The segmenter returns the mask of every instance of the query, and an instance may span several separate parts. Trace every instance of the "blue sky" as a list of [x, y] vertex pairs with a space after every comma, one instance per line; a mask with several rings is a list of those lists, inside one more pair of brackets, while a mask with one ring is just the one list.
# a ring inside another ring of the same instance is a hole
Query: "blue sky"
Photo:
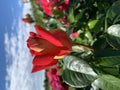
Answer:
[[1, 0], [0, 7], [0, 12], [1, 10], [0, 17], [0, 43], [1, 41], [0, 48], [0, 90], [45, 90], [41, 87], [43, 86], [44, 75], [44, 71], [33, 74], [31, 74], [31, 70], [32, 66], [31, 61], [32, 63], [32, 58], [26, 45], [26, 40], [30, 31], [34, 31], [33, 26], [29, 27], [22, 23], [21, 19], [26, 13], [30, 13], [30, 7], [29, 3], [24, 5], [23, 6], [22, 1], [18, 0], [10, 0], [4, 1], [6, 0]]
[[0, 80], [1, 78], [0, 83], [0, 90], [4, 89], [3, 90], [5, 89], [5, 79], [4, 81], [5, 77], [5, 69], [6, 71], [5, 66], [6, 68], [5, 64], [6, 60], [5, 62], [5, 54], [4, 39], [4, 34], [5, 32], [9, 32], [8, 28], [9, 29], [11, 29], [11, 25], [13, 20], [14, 14], [13, 16], [14, 13], [12, 11], [13, 5], [17, 3], [15, 2], [13, 3], [9, 0], [8, 0], [7, 4], [4, 0], [2, 0], [0, 4], [0, 9], [1, 13], [0, 18], [0, 34], [1, 32], [0, 38], [0, 42], [2, 42], [0, 46], [0, 54], [1, 52], [0, 57]]

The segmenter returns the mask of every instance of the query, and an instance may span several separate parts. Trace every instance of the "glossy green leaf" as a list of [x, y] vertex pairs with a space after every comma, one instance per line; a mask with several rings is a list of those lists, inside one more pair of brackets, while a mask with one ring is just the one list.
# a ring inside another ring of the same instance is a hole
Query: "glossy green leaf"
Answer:
[[99, 64], [105, 66], [109, 66], [120, 65], [120, 56], [110, 56], [108, 57], [102, 57], [98, 60], [100, 60]]
[[63, 61], [64, 61], [64, 64], [65, 68], [66, 68], [73, 71], [79, 72], [85, 74], [91, 75], [95, 77], [98, 75], [93, 71], [92, 67], [88, 64], [88, 63], [81, 59], [74, 56], [66, 56]]
[[120, 49], [120, 24], [115, 24], [117, 25], [113, 25], [108, 28], [107, 33], [108, 33], [107, 36], [107, 40], [109, 44], [113, 47], [117, 49]]
[[96, 80], [95, 81], [92, 85], [93, 86], [95, 86], [101, 88], [103, 90], [120, 90], [120, 79], [115, 77], [111, 75], [100, 75], [98, 79]]
[[111, 46], [115, 49], [118, 50], [120, 50], [120, 38], [118, 37], [116, 37], [112, 35], [107, 34], [106, 38], [107, 36], [107, 41], [110, 45]]
[[119, 66], [114, 66], [112, 67], [101, 67], [101, 70], [105, 73], [113, 75], [117, 75], [118, 77], [119, 73]]
[[80, 88], [88, 86], [89, 84], [93, 82], [96, 78], [95, 77], [90, 75], [84, 74], [77, 72], [66, 69], [65, 69], [62, 76], [64, 81], [71, 86], [74, 87]]
[[109, 34], [120, 38], [120, 24], [115, 24], [117, 25], [113, 25], [108, 28], [107, 33]]

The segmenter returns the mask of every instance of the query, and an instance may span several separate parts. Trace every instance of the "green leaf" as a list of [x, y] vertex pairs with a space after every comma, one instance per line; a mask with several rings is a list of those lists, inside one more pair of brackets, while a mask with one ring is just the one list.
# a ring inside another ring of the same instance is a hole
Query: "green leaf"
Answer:
[[104, 49], [106, 45], [106, 38], [102, 37], [98, 37], [100, 38], [96, 38], [98, 39], [94, 42], [92, 47], [96, 50], [100, 51], [98, 50], [103, 49]]
[[75, 39], [75, 43], [81, 43], [82, 41], [83, 40], [79, 37], [78, 37], [76, 38]]
[[112, 35], [107, 34], [106, 39], [107, 37], [107, 41], [110, 45], [112, 47], [117, 50], [120, 50], [120, 38], [118, 37], [116, 37]]
[[104, 73], [110, 74], [113, 75], [117, 75], [118, 77], [119, 73], [119, 66], [114, 66], [112, 67], [101, 67], [101, 70], [105, 72]]
[[111, 6], [107, 12], [106, 16], [109, 20], [110, 18], [110, 21], [114, 22], [112, 24], [116, 23], [120, 21], [120, 1], [119, 0], [115, 2], [114, 2], [112, 6]]
[[54, 10], [52, 11], [54, 15], [56, 18], [60, 18], [64, 17], [64, 15], [63, 11], [59, 10]]
[[107, 33], [108, 33], [107, 36], [107, 40], [109, 44], [113, 47], [117, 49], [120, 49], [120, 24], [115, 24], [117, 25], [113, 25], [108, 28]]
[[110, 3], [106, 2], [105, 0], [105, 2], [103, 1], [98, 3], [98, 8], [100, 11], [105, 10], [106, 10], [110, 7]]
[[83, 60], [74, 56], [69, 56], [71, 55], [67, 56], [66, 56], [63, 61], [64, 61], [65, 70], [64, 70], [63, 74], [63, 78], [65, 82], [74, 87], [78, 87], [80, 88], [88, 86], [88, 85], [94, 81], [97, 77], [97, 75], [90, 66], [88, 63]]
[[115, 77], [111, 75], [100, 75], [98, 79], [96, 80], [95, 81], [92, 85], [93, 86], [95, 86], [101, 88], [103, 90], [120, 90], [120, 79]]
[[88, 25], [90, 32], [95, 32], [93, 34], [94, 38], [98, 33], [102, 31], [104, 20], [104, 18], [100, 18], [99, 20], [96, 19], [89, 22]]
[[64, 61], [64, 65], [66, 69], [67, 67], [67, 69], [81, 73], [94, 76], [95, 78], [97, 75], [93, 70], [92, 68], [88, 63], [81, 59], [74, 56], [69, 56], [71, 55], [67, 56], [66, 56], [63, 61]]
[[107, 33], [109, 34], [120, 38], [120, 24], [115, 24], [117, 25], [113, 25], [108, 28]]
[[100, 60], [99, 64], [105, 66], [109, 66], [120, 65], [120, 56], [110, 56], [108, 57], [102, 57], [98, 60]]
[[83, 10], [79, 10], [76, 16], [75, 17], [75, 21], [78, 21], [79, 23], [80, 18], [81, 20], [84, 14], [85, 10], [84, 8]]
[[95, 80], [95, 77], [90, 75], [84, 74], [77, 72], [72, 71], [67, 69], [65, 69], [62, 76], [64, 81], [71, 86], [74, 87], [80, 88], [85, 87], [87, 86]]
[[73, 23], [75, 20], [74, 13], [74, 9], [72, 7], [69, 12], [69, 14], [68, 19], [70, 23]]
[[89, 29], [94, 29], [95, 26], [99, 20], [93, 20], [88, 23]]
[[90, 31], [86, 30], [88, 31], [85, 31], [85, 35], [88, 39], [90, 41], [94, 40], [93, 39], [92, 35], [91, 35]]
[[42, 18], [44, 14], [43, 11], [42, 11], [38, 9], [36, 9], [36, 13], [38, 16], [42, 16]]
[[94, 51], [95, 57], [105, 57], [112, 56], [116, 56], [120, 55], [120, 51], [116, 50], [118, 51], [114, 50], [107, 50], [103, 49], [105, 50], [98, 50]]

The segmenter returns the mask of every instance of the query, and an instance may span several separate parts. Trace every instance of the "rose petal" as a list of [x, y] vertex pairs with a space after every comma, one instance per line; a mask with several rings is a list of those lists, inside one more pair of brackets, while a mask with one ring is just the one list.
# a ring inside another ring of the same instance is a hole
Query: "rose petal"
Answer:
[[45, 69], [49, 68], [49, 67], [54, 65], [57, 64], [58, 60], [53, 60], [53, 62], [52, 62], [47, 65], [33, 65], [32, 72], [32, 73]]
[[43, 55], [42, 56], [38, 55], [40, 56], [35, 56], [32, 63], [34, 64], [32, 65], [46, 65], [52, 62], [54, 57], [55, 56]]
[[66, 49], [67, 50], [60, 50], [59, 54], [56, 55], [59, 56], [66, 55], [70, 53], [70, 51]]
[[56, 38], [53, 34], [48, 31], [37, 25], [34, 26], [39, 35], [43, 38], [47, 40], [51, 43], [57, 46], [61, 46], [59, 47], [63, 46], [62, 43], [57, 39], [59, 38]]
[[61, 30], [56, 30], [51, 32], [54, 36], [55, 37], [62, 43], [64, 47], [65, 47], [69, 50], [71, 50], [72, 46], [72, 44], [67, 34], [65, 34], [67, 33]]

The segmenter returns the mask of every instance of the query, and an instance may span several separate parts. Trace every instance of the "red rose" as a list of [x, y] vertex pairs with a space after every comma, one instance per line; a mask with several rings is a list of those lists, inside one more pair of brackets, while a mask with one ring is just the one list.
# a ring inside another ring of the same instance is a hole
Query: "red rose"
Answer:
[[30, 35], [27, 41], [27, 45], [30, 50], [30, 51], [34, 57], [33, 62], [33, 67], [32, 72], [34, 72], [45, 69], [56, 64], [58, 61], [58, 59], [62, 58], [66, 55], [70, 53], [71, 47], [72, 47], [71, 42], [69, 38], [65, 32], [61, 30], [53, 30], [49, 31], [45, 30], [39, 26], [35, 25], [35, 28], [38, 34], [34, 33], [35, 32], [30, 32]]

